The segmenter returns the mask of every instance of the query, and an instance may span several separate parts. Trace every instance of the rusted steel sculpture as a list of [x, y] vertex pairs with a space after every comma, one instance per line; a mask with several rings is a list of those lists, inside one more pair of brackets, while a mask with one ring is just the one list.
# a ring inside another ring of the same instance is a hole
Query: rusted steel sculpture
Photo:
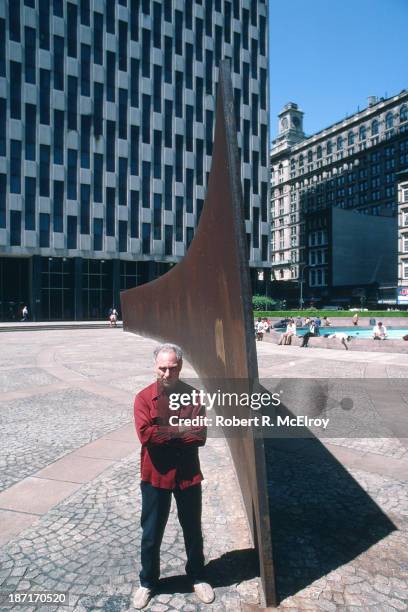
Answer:
[[[220, 64], [214, 147], [207, 194], [196, 234], [184, 259], [162, 277], [139, 287], [121, 293], [121, 305], [125, 330], [160, 340], [178, 343], [201, 378], [228, 381], [241, 378], [248, 387], [259, 377], [254, 335], [250, 280], [241, 187], [240, 168], [229, 61]], [[263, 440], [255, 437], [251, 429], [241, 436], [228, 438], [229, 445], [242, 493], [249, 524], [260, 561], [260, 569], [266, 605], [274, 605], [276, 601]], [[239, 405], [234, 412], [240, 417]]]

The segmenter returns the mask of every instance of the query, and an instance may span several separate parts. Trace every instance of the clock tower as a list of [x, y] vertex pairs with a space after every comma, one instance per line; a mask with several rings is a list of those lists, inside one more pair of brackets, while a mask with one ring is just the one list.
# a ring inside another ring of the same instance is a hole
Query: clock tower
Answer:
[[305, 137], [303, 130], [303, 111], [299, 109], [298, 104], [289, 101], [283, 108], [279, 115], [279, 130], [278, 141], [286, 141], [286, 144], [291, 145], [295, 144], [303, 140]]

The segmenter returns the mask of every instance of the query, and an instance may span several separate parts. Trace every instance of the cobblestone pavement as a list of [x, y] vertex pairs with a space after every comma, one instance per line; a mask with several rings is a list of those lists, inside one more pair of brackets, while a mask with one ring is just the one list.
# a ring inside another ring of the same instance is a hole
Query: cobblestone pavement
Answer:
[[[408, 610], [408, 478], [406, 440], [386, 439], [340, 439], [287, 443], [269, 442], [267, 446], [269, 491], [280, 608], [298, 610], [368, 611]], [[0, 473], [5, 493], [22, 483], [40, 478], [38, 471], [81, 448], [84, 457], [93, 443], [130, 421], [133, 394], [152, 379], [150, 352], [155, 343], [116, 329], [10, 333], [2, 335], [0, 419]], [[74, 491], [45, 511], [33, 513], [33, 520], [0, 547], [0, 591], [48, 589], [69, 592], [71, 608], [15, 605], [14, 609], [34, 610], [117, 611], [131, 610], [131, 593], [137, 584], [140, 536], [139, 451], [137, 442], [96, 476], [77, 484]], [[203, 518], [206, 557], [217, 597], [212, 606], [199, 605], [183, 577], [185, 558], [183, 541], [173, 505], [162, 548], [162, 587], [147, 609], [152, 611], [195, 610], [239, 611], [245, 604], [259, 604], [259, 580], [236, 480], [224, 439], [209, 439], [201, 454], [204, 475]], [[408, 371], [408, 355], [374, 355], [312, 349], [305, 355], [296, 347], [278, 347], [266, 343], [257, 347], [262, 377], [282, 377], [295, 375], [331, 377], [395, 376], [403, 378]], [[3, 507], [0, 493], [0, 519], [25, 513]], [[186, 363], [185, 378], [195, 375]]]

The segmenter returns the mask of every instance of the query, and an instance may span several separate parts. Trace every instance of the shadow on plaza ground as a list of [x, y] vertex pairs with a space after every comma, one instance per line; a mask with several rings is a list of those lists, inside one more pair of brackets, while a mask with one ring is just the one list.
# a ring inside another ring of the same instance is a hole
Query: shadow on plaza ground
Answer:
[[[351, 561], [394, 531], [396, 527], [371, 498], [336, 459], [330, 453], [318, 439], [305, 430], [309, 439], [296, 438], [266, 439], [265, 446], [273, 552], [279, 601], [295, 594], [330, 572]], [[282, 415], [292, 414], [282, 407]]]
[[[259, 576], [259, 567], [257, 555], [254, 549], [242, 549], [227, 552], [220, 557], [209, 562], [206, 567], [206, 578], [215, 588], [230, 586]], [[187, 593], [192, 592], [191, 581], [184, 575], [170, 576], [172, 577], [161, 578], [157, 592], [162, 594], [183, 593]]]

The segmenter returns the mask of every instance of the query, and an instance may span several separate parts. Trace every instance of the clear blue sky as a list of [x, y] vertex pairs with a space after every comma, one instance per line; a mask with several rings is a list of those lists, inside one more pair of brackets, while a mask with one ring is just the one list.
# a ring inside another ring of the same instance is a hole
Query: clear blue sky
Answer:
[[288, 101], [296, 102], [304, 112], [304, 131], [310, 135], [351, 114], [366, 107], [368, 95], [391, 96], [408, 87], [408, 0], [289, 0], [269, 0], [271, 139], [277, 135], [277, 114]]

